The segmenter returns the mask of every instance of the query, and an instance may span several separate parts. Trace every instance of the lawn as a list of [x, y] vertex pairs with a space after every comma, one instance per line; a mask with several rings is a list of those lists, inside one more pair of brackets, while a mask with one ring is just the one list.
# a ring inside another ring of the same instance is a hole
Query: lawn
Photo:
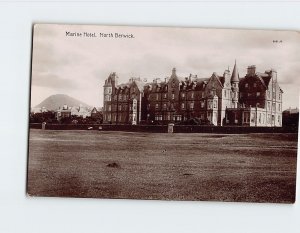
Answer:
[[290, 203], [295, 201], [297, 145], [297, 134], [201, 134], [197, 133], [185, 134], [142, 133], [98, 131], [54, 130], [46, 130], [30, 129], [27, 191], [29, 195], [38, 196], [56, 196], [112, 198], [149, 199], [182, 200], [201, 200], [259, 202], [273, 202]]

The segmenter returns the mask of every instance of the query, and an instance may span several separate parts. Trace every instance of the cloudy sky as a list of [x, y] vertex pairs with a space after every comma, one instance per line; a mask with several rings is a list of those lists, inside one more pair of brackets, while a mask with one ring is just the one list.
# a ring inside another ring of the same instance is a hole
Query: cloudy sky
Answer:
[[[178, 76], [187, 76], [191, 73], [196, 74], [200, 77], [210, 77], [212, 73], [216, 72], [221, 75], [228, 66], [232, 70], [236, 58], [240, 77], [244, 76], [248, 65], [256, 65], [257, 71], [262, 72], [268, 69], [273, 68], [277, 70], [279, 83], [284, 92], [283, 99], [283, 108], [298, 107], [299, 98], [300, 50], [300, 34], [296, 32], [280, 31], [245, 30], [211, 29], [183, 28], [153, 27], [88, 26], [84, 25], [42, 25], [35, 25], [33, 44], [31, 106], [33, 107], [52, 94], [66, 94], [78, 99], [90, 105], [99, 107], [103, 105], [103, 85], [110, 72], [117, 72], [119, 79], [119, 83], [125, 82], [131, 77], [139, 77], [151, 81], [155, 78], [163, 79], [171, 74], [172, 67], [176, 67]], [[100, 33], [108, 33], [133, 34], [135, 38], [100, 37]], [[82, 33], [82, 36], [66, 36], [66, 32]], [[84, 37], [83, 32], [94, 33], [98, 37]], [[281, 43], [273, 43], [273, 40], [283, 41]]]

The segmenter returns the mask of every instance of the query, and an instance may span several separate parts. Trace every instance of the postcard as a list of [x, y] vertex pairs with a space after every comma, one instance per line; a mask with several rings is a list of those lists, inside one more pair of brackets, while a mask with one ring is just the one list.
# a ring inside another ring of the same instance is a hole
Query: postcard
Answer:
[[27, 194], [31, 196], [161, 200], [295, 203], [298, 128], [300, 36], [298, 32], [291, 31], [163, 27], [108, 26], [92, 25], [34, 24], [33, 29], [31, 86], [29, 120]]

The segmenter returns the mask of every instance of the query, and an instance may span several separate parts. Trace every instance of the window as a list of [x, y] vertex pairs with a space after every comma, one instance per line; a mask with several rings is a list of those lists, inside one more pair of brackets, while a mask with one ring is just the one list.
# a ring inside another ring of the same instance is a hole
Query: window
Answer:
[[190, 103], [190, 109], [193, 110], [194, 108], [194, 103], [192, 103], [194, 102]]
[[213, 104], [211, 100], [207, 102], [208, 107], [207, 105], [208, 110], [209, 109], [212, 109], [213, 108]]
[[150, 109], [151, 105], [149, 103], [147, 106], [148, 111]]
[[261, 113], [259, 113], [259, 115], [258, 122], [261, 123]]
[[274, 100], [276, 97], [276, 95], [274, 91], [273, 92], [272, 96], [273, 98]]
[[156, 103], [155, 108], [158, 109], [159, 107], [158, 103], [157, 105]]
[[270, 102], [268, 102], [268, 110], [270, 110], [271, 106]]
[[167, 98], [167, 94], [165, 92], [164, 94], [164, 98], [166, 99]]
[[120, 102], [122, 99], [122, 95], [120, 93], [119, 98]]
[[244, 123], [249, 123], [250, 117], [250, 113], [249, 112], [245, 112], [244, 115], [244, 120], [243, 118]]
[[162, 115], [156, 115], [155, 118], [156, 121], [162, 121]]
[[108, 111], [111, 111], [111, 105], [108, 105]]
[[182, 110], [183, 109], [185, 108], [185, 104], [183, 102], [181, 105]]
[[165, 102], [163, 105], [163, 109], [166, 110], [167, 108], [167, 106]]
[[261, 93], [259, 91], [258, 93], [257, 91], [256, 96], [259, 97]]
[[123, 110], [122, 109], [122, 105], [119, 105], [119, 111]]
[[182, 98], [184, 98], [185, 97], [185, 93], [182, 93]]
[[217, 101], [215, 99], [213, 102], [213, 108], [217, 108]]
[[228, 91], [224, 90], [224, 97], [226, 97], [227, 92]]
[[245, 88], [248, 88], [248, 83], [246, 83], [245, 86]]
[[279, 93], [279, 100], [281, 100], [281, 93]]
[[156, 94], [156, 100], [159, 100], [159, 94]]
[[181, 121], [182, 117], [181, 115], [173, 115], [173, 121]]
[[202, 99], [203, 97], [204, 99], [205, 94], [203, 91], [201, 94]]
[[254, 123], [255, 123], [255, 113], [252, 113], [251, 116], [251, 122]]
[[174, 110], [174, 105], [175, 104], [171, 103], [171, 110]]
[[270, 91], [268, 89], [267, 93], [269, 99], [270, 97]]
[[254, 82], [253, 87], [257, 87], [257, 84], [255, 83]]
[[172, 98], [174, 101], [175, 97], [175, 94], [173, 92], [172, 94]]
[[194, 96], [194, 92], [191, 92], [191, 97], [193, 100]]
[[133, 91], [134, 92], [136, 92], [136, 88], [134, 86]]
[[272, 110], [275, 111], [276, 106], [274, 102], [272, 105]]
[[279, 114], [278, 116], [278, 122], [280, 125], [281, 122], [281, 118]]
[[281, 111], [281, 104], [278, 104], [278, 111]]
[[201, 103], [201, 108], [204, 108], [204, 101], [201, 101], [200, 105]]

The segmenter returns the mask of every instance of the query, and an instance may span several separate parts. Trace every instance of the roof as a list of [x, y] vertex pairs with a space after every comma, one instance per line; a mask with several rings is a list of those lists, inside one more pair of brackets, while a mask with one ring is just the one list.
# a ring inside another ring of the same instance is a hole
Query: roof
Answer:
[[295, 114], [299, 113], [299, 109], [297, 108], [290, 108], [285, 110], [284, 109], [283, 113]]
[[235, 63], [232, 74], [231, 78], [231, 82], [239, 82], [239, 76], [236, 64], [236, 60]]

